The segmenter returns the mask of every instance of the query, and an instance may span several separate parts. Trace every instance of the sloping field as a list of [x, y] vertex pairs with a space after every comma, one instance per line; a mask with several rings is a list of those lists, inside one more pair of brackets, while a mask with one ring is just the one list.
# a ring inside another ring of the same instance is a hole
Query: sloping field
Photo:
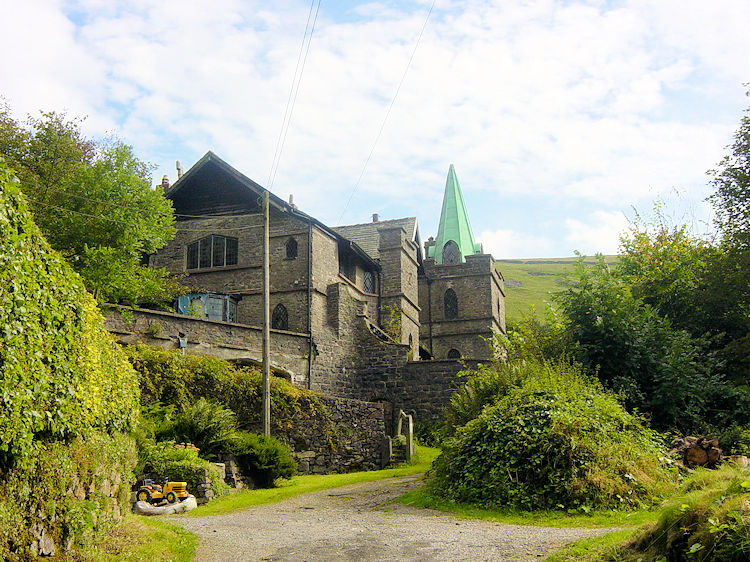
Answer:
[[[561, 291], [564, 287], [566, 276], [574, 272], [574, 264], [578, 258], [569, 258], [544, 258], [517, 260], [497, 260], [496, 266], [505, 279], [506, 295], [506, 320], [511, 323], [522, 318], [524, 314], [528, 314], [533, 305], [535, 317], [543, 319], [547, 301], [551, 303], [553, 293]], [[614, 264], [617, 260], [617, 256], [605, 256], [608, 263]], [[586, 263], [595, 263], [594, 257], [585, 259]]]

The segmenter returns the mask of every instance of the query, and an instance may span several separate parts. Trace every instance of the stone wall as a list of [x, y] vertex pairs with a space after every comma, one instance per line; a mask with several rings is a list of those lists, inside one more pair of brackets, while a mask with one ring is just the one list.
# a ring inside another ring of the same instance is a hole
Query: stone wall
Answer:
[[376, 470], [384, 467], [383, 460], [383, 449], [386, 438], [386, 416], [388, 408], [385, 404], [367, 402], [351, 399], [323, 396], [322, 400], [330, 412], [335, 434], [334, 443], [329, 443], [325, 437], [311, 432], [306, 436], [305, 449], [293, 451], [293, 457], [298, 461], [298, 469], [301, 474], [339, 472], [346, 472], [358, 470]]
[[[111, 310], [105, 317], [105, 326], [121, 344], [133, 344], [140, 343], [171, 350], [179, 349], [179, 333], [184, 334], [187, 353], [201, 353], [229, 360], [242, 360], [260, 363], [262, 359], [262, 332], [260, 328], [240, 324], [203, 319], [172, 313], [110, 305]], [[271, 365], [273, 369], [291, 379], [294, 384], [304, 387], [308, 385], [308, 369], [309, 335], [279, 330], [271, 330]]]

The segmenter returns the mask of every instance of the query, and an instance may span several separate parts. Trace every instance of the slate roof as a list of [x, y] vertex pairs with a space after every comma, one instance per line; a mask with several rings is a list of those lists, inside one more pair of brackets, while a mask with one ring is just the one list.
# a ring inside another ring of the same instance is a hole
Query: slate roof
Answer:
[[466, 256], [481, 253], [481, 244], [475, 242], [467, 211], [453, 164], [449, 168], [445, 189], [438, 232], [434, 245], [429, 248], [429, 257], [435, 258], [436, 263], [443, 264], [442, 253], [444, 245], [451, 240], [457, 244], [460, 250], [462, 258]]
[[379, 238], [378, 229], [385, 227], [391, 228], [399, 226], [405, 230], [410, 239], [416, 242], [419, 250], [418, 253], [421, 258], [421, 242], [419, 239], [418, 227], [416, 217], [406, 217], [406, 218], [387, 220], [350, 225], [330, 227], [339, 235], [353, 242], [363, 250], [374, 260], [379, 260]]

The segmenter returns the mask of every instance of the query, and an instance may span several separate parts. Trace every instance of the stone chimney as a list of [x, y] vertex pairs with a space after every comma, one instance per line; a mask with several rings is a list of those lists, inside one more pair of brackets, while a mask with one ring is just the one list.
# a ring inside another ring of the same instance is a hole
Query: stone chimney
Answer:
[[179, 160], [177, 161], [176, 162], [177, 178], [178, 180], [182, 177], [183, 173], [183, 168]]
[[372, 216], [372, 222], [374, 223], [379, 222], [379, 214], [377, 213], [373, 213]]
[[289, 204], [292, 209], [296, 210], [299, 208], [294, 204], [293, 199], [293, 194], [289, 194], [288, 204]]
[[161, 186], [164, 192], [165, 192], [170, 188], [170, 184], [169, 179], [167, 175], [164, 175], [161, 182]]

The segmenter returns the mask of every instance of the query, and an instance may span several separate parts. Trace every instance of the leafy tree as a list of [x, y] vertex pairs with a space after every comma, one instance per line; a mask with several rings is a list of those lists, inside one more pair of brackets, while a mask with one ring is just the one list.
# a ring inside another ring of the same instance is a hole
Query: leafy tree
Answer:
[[87, 288], [100, 301], [127, 301], [158, 300], [171, 297], [178, 289], [164, 269], [152, 269], [142, 264], [143, 256], [164, 246], [174, 235], [172, 207], [160, 191], [151, 189], [149, 176], [151, 167], [136, 158], [131, 147], [116, 139], [98, 142], [85, 138], [80, 128], [80, 120], [66, 118], [64, 114], [46, 113], [37, 118], [29, 118], [24, 125], [13, 119], [7, 107], [0, 109], [0, 154], [15, 170], [30, 204], [34, 219], [52, 246], [62, 254], [83, 278]]
[[582, 260], [577, 263], [576, 282], [558, 296], [568, 321], [568, 329], [577, 346], [577, 358], [590, 373], [597, 375], [606, 386], [624, 394], [627, 406], [648, 412], [656, 428], [690, 430], [699, 427], [706, 421], [718, 422], [733, 409], [731, 403], [740, 398], [736, 390], [726, 384], [721, 369], [715, 368], [717, 359], [711, 351], [706, 338], [693, 338], [689, 333], [674, 326], [669, 318], [659, 315], [656, 309], [635, 296], [628, 283], [601, 258], [596, 265], [587, 267]]
[[[750, 107], [741, 119], [739, 129], [735, 132], [733, 144], [729, 147], [731, 152], [722, 159], [716, 170], [708, 171], [713, 177], [712, 184], [716, 187], [716, 191], [710, 198], [717, 213], [716, 224], [725, 235], [730, 243], [737, 245], [747, 250], [750, 246]], [[750, 95], [750, 89], [746, 94]]]

